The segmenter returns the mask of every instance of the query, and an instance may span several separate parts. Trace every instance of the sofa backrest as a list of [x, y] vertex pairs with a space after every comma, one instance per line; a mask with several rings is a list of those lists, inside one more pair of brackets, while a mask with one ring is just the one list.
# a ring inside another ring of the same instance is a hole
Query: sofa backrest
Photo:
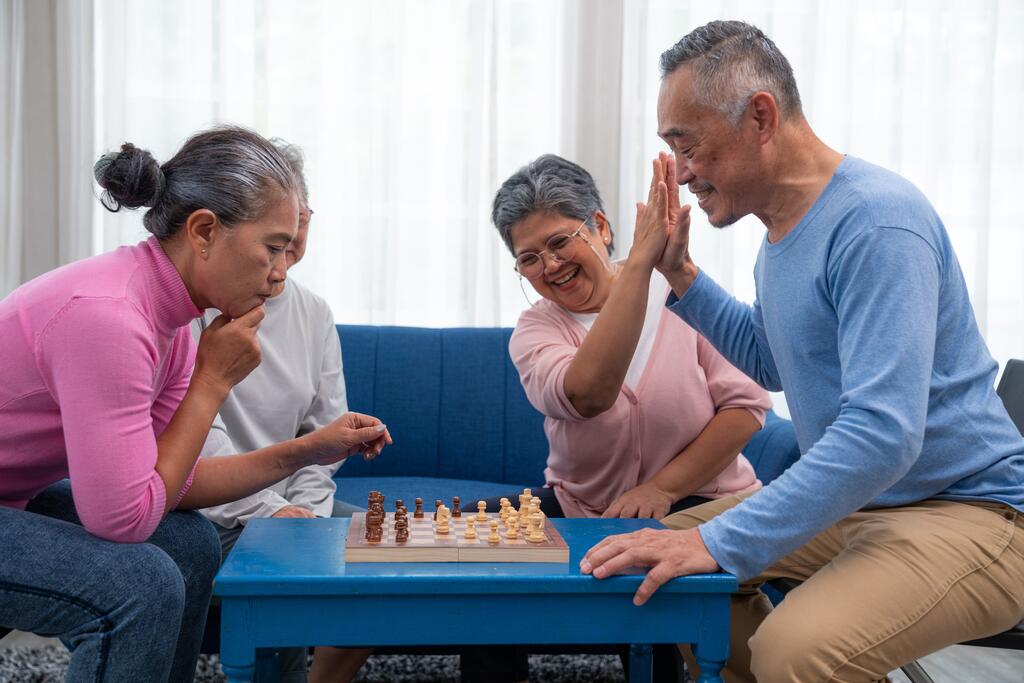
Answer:
[[[427, 328], [351, 325], [338, 325], [349, 409], [378, 417], [387, 424], [396, 441], [381, 457], [370, 462], [352, 457], [340, 473], [344, 476], [404, 476], [437, 477], [511, 483], [539, 481], [545, 466], [548, 446], [543, 429], [543, 416], [528, 402], [507, 350], [512, 328]], [[770, 412], [764, 428], [754, 436], [743, 451], [765, 484], [775, 478], [799, 457], [793, 426], [789, 421]]]
[[511, 483], [538, 481], [547, 459], [547, 442], [543, 429], [543, 417], [528, 402], [508, 353], [511, 328], [427, 328], [349, 325], [338, 325], [349, 409], [378, 417], [388, 425], [395, 441], [381, 457], [368, 463], [353, 457], [343, 468], [343, 476], [427, 476]]

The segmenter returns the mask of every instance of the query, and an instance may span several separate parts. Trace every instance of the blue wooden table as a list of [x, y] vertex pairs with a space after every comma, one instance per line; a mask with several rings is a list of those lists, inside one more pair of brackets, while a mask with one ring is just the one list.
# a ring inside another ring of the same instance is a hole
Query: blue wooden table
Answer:
[[737, 581], [729, 574], [701, 575], [679, 578], [664, 585], [642, 608], [632, 605], [632, 596], [642, 579], [642, 572], [600, 580], [579, 573], [579, 562], [585, 552], [606, 535], [662, 526], [654, 520], [551, 519], [571, 549], [570, 563], [345, 563], [344, 552], [349, 519], [254, 519], [249, 523], [216, 578], [214, 593], [222, 598], [221, 662], [230, 683], [252, 681], [257, 649], [331, 644], [339, 646], [631, 643], [630, 682], [651, 681], [651, 643], [692, 643], [702, 670], [701, 683], [721, 683], [720, 671], [728, 655], [730, 595], [737, 589]]

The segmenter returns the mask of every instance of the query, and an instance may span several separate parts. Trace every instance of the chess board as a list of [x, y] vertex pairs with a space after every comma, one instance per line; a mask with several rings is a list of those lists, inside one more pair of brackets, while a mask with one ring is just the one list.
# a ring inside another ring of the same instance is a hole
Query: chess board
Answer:
[[547, 519], [543, 529], [545, 541], [536, 543], [527, 541], [523, 529], [515, 540], [505, 538], [504, 524], [499, 525], [499, 544], [490, 544], [487, 539], [489, 532], [489, 520], [499, 518], [496, 513], [487, 514], [488, 522], [476, 522], [477, 539], [468, 541], [464, 538], [466, 517], [471, 514], [467, 511], [460, 517], [450, 518], [450, 532], [446, 535], [436, 533], [431, 512], [419, 519], [409, 516], [409, 539], [401, 545], [395, 541], [394, 514], [390, 513], [385, 517], [382, 542], [370, 544], [365, 537], [365, 513], [357, 513], [352, 516], [346, 543], [345, 562], [549, 562], [564, 563], [569, 561], [569, 548], [553, 525]]

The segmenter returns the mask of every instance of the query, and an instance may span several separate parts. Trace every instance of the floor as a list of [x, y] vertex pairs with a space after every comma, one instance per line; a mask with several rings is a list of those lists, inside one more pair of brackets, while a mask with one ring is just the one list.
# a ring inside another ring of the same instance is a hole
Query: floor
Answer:
[[[1019, 683], [1024, 680], [1024, 651], [1003, 650], [957, 646], [953, 646], [926, 658], [921, 664], [936, 683]], [[20, 632], [13, 632], [0, 641], [0, 649], [18, 647], [40, 647], [50, 644], [57, 644], [58, 641]], [[894, 683], [907, 683], [907, 678], [900, 672], [895, 672], [891, 677]]]

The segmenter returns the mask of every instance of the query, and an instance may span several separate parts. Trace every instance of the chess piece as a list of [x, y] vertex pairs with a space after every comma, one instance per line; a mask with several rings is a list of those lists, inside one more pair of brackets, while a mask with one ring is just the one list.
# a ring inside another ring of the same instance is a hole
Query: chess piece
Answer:
[[466, 523], [466, 527], [464, 537], [467, 540], [474, 540], [478, 537], [475, 528], [475, 519], [471, 516], [467, 516]]
[[413, 514], [414, 518], [419, 519], [424, 517], [423, 508], [423, 502], [422, 498], [415, 498], [415, 509]]
[[447, 535], [450, 531], [449, 521], [450, 515], [450, 510], [442, 504], [438, 509], [436, 514], [437, 516], [436, 533], [443, 535]]
[[441, 500], [439, 499], [435, 499], [435, 511], [433, 517], [436, 522], [437, 519], [437, 511], [443, 504]]
[[540, 527], [540, 513], [536, 513], [530, 516], [529, 521], [530, 531], [527, 537], [527, 541], [534, 543], [544, 542], [547, 539]]
[[518, 538], [519, 527], [517, 519], [516, 521], [512, 521], [508, 524], [505, 535], [506, 539], [514, 539]]
[[487, 521], [486, 509], [487, 505], [485, 501], [481, 500], [477, 502], [478, 513], [476, 519], [481, 522]]
[[401, 516], [396, 521], [395, 526], [396, 534], [395, 539], [397, 543], [403, 543], [407, 542], [409, 534], [407, 517]]
[[404, 507], [404, 501], [400, 499], [396, 499], [395, 504], [396, 511], [399, 509]]
[[459, 519], [462, 515], [460, 507], [460, 500], [459, 496], [453, 496], [453, 504], [451, 512], [452, 516]]
[[496, 544], [500, 543], [500, 536], [498, 532], [498, 520], [490, 520], [490, 532], [487, 539], [489, 544]]
[[500, 503], [499, 516], [502, 521], [506, 520], [509, 514], [509, 510], [511, 506], [510, 501], [506, 498], [500, 498]]

